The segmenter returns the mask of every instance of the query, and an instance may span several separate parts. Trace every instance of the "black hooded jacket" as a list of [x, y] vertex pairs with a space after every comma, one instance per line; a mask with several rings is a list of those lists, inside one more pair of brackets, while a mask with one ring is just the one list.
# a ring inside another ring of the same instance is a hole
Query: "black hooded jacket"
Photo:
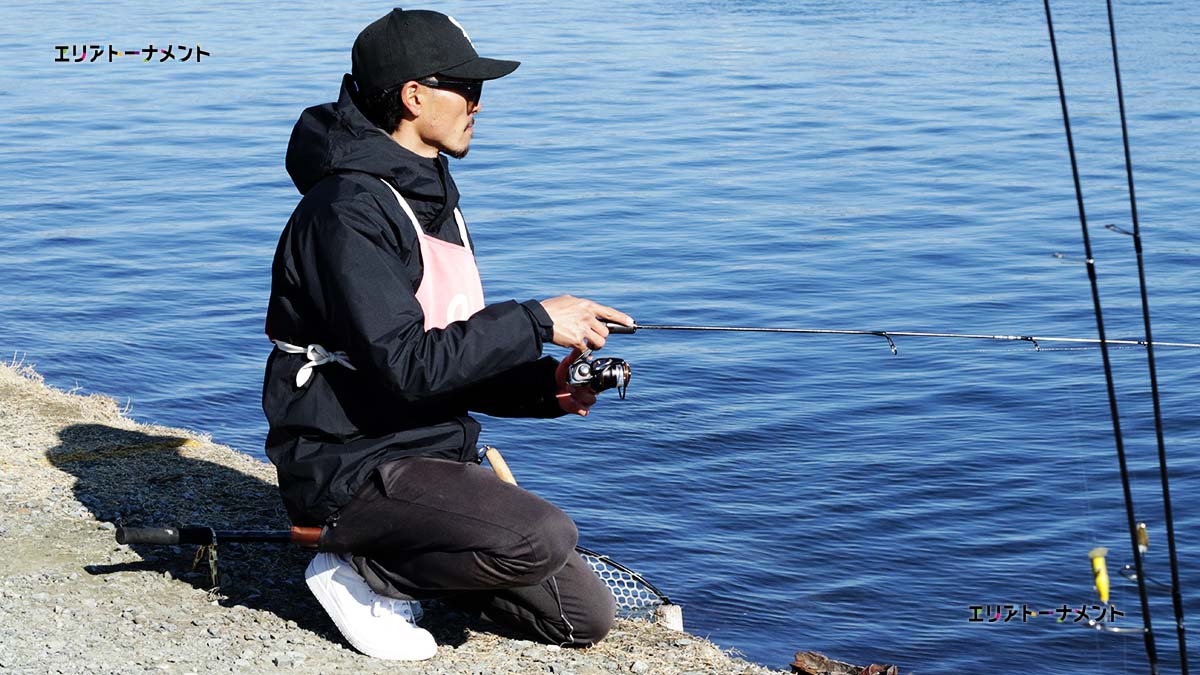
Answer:
[[364, 117], [352, 100], [353, 79], [345, 76], [338, 103], [307, 108], [294, 127], [287, 153], [287, 170], [303, 196], [283, 232], [274, 259], [266, 329], [270, 338], [300, 346], [319, 344], [328, 350], [345, 352], [355, 371], [332, 362], [315, 368], [306, 388], [297, 386], [295, 377], [307, 356], [274, 350], [268, 359], [262, 402], [270, 427], [265, 450], [276, 467], [285, 505], [294, 525], [318, 525], [349, 501], [374, 468], [389, 460], [416, 455], [474, 461], [480, 426], [468, 411], [500, 416], [554, 417], [562, 414], [554, 397], [554, 358], [540, 358], [543, 344], [553, 336], [552, 321], [537, 301], [492, 303], [468, 319], [425, 332], [424, 315], [415, 295], [422, 276], [421, 256], [415, 232], [390, 189], [380, 179], [387, 180], [405, 196], [428, 235], [461, 245], [453, 211], [460, 198], [443, 155], [431, 160], [406, 150]]

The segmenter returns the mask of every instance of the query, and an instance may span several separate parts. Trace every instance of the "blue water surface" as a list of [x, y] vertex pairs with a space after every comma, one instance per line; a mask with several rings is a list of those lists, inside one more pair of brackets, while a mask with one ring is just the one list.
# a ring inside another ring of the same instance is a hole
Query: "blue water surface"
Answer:
[[[512, 76], [486, 86], [470, 158], [453, 163], [490, 300], [578, 294], [624, 309], [641, 322], [1077, 336], [1097, 335], [1042, 3], [1031, 0], [621, 1], [597, 5], [459, 0], [436, 5], [465, 23], [481, 53], [524, 62]], [[1067, 345], [897, 338], [898, 356], [878, 337], [644, 332], [613, 338], [604, 353], [629, 359], [635, 372], [627, 401], [604, 400], [586, 420], [486, 420], [486, 439], [503, 449], [521, 481], [575, 516], [585, 544], [634, 566], [684, 606], [688, 629], [764, 664], [783, 668], [801, 648], [856, 662], [895, 662], [914, 672], [1148, 673], [1142, 639], [1103, 634], [1044, 616], [1008, 622], [970, 622], [972, 605], [1010, 604], [1040, 610], [1096, 604], [1087, 551], [1107, 545], [1120, 626], [1140, 626], [1137, 592], [1115, 574], [1131, 555], [1100, 353]], [[273, 248], [298, 196], [282, 165], [291, 126], [304, 107], [335, 99], [354, 35], [391, 5], [361, 2], [97, 3], [8, 1], [0, 9], [0, 271], [0, 355], [35, 365], [52, 385], [108, 394], [131, 405], [134, 418], [212, 433], [215, 440], [261, 457], [265, 429], [258, 398], [268, 344], [262, 330]], [[1117, 3], [1117, 21], [1156, 338], [1197, 342], [1196, 261], [1199, 253], [1200, 15], [1188, 0]], [[1143, 335], [1132, 240], [1102, 225], [1131, 226], [1104, 3], [1058, 0], [1055, 17], [1107, 327], [1112, 338]], [[1200, 614], [1197, 524], [1200, 349], [1163, 349], [1157, 355], [1186, 612]], [[1135, 347], [1111, 354], [1138, 515], [1151, 530], [1150, 576], [1169, 579], [1145, 352]], [[175, 61], [56, 62], [57, 45], [124, 50], [175, 45]], [[1178, 670], [1169, 596], [1155, 592], [1150, 602], [1163, 673]], [[198, 44], [209, 55], [183, 63], [184, 48]]]

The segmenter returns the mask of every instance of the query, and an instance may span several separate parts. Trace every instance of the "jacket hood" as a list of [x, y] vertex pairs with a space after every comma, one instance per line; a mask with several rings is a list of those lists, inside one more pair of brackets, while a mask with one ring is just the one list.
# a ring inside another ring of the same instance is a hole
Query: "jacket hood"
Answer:
[[351, 93], [355, 86], [352, 76], [348, 74], [343, 77], [338, 101], [308, 108], [302, 114], [293, 128], [286, 156], [286, 169], [300, 193], [305, 194], [323, 178], [331, 174], [346, 171], [356, 171], [392, 179], [403, 193], [432, 201], [445, 202], [447, 188], [450, 192], [449, 208], [457, 205], [458, 195], [452, 181], [442, 178], [449, 175], [446, 158], [441, 155], [434, 159], [424, 158], [403, 147], [367, 119], [354, 103]]

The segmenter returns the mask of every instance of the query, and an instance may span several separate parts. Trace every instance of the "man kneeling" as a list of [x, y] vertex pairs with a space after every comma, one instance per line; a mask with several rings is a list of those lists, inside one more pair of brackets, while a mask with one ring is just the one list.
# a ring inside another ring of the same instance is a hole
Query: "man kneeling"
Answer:
[[[281, 236], [274, 260], [266, 331], [276, 346], [266, 366], [263, 403], [270, 426], [266, 452], [277, 467], [280, 488], [293, 524], [325, 527], [320, 550], [306, 572], [309, 587], [352, 646], [369, 655], [387, 659], [423, 660], [437, 653], [433, 637], [418, 625], [421, 599], [445, 598], [479, 608], [492, 620], [542, 641], [567, 646], [587, 646], [605, 637], [614, 618], [613, 598], [574, 550], [577, 534], [572, 520], [557, 507], [481, 468], [476, 450], [481, 425], [468, 413], [529, 417], [587, 414], [596, 394], [567, 384], [565, 365], [586, 348], [600, 349], [607, 335], [606, 320], [631, 326], [630, 316], [609, 307], [573, 296], [485, 304], [471, 241], [447, 158], [467, 156], [483, 83], [509, 74], [520, 64], [480, 57], [456, 20], [436, 12], [395, 10], [364, 28], [352, 48], [352, 73], [344, 76], [338, 102], [307, 108], [293, 130], [286, 167], [303, 196]], [[573, 350], [562, 362], [541, 355], [548, 341]]]

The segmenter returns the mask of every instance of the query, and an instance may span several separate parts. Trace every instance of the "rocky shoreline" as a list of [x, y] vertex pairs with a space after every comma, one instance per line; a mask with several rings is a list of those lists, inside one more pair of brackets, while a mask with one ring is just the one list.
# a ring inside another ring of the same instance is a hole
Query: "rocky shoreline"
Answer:
[[190, 431], [137, 423], [125, 417], [116, 401], [99, 395], [81, 396], [48, 388], [31, 368], [0, 364], [0, 576], [0, 673], [255, 673], [259, 672], [464, 674], [529, 673], [596, 675], [603, 673], [779, 673], [741, 659], [700, 638], [641, 621], [619, 621], [609, 638], [589, 650], [560, 649], [497, 633], [490, 623], [433, 606], [421, 623], [433, 632], [440, 646], [436, 658], [416, 664], [376, 661], [351, 649], [303, 585], [303, 570], [311, 554], [290, 546], [230, 543], [219, 546], [220, 592], [210, 592], [207, 568], [191, 569], [193, 551], [178, 547], [123, 546], [115, 543], [114, 526], [213, 523], [232, 529], [280, 529], [286, 525], [271, 466]]

